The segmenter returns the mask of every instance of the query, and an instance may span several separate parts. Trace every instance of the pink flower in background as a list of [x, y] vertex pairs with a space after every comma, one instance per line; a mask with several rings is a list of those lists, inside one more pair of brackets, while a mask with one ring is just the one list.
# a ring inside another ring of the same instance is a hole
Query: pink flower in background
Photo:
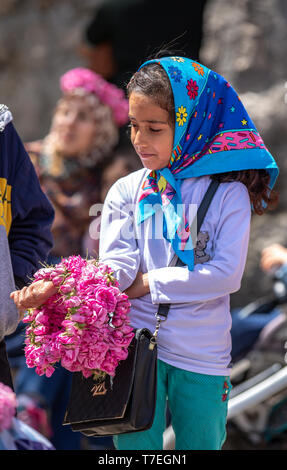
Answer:
[[13, 416], [14, 418], [17, 403], [15, 394], [10, 387], [7, 386], [0, 382], [0, 432], [1, 432], [11, 427]]
[[29, 310], [23, 320], [27, 324], [25, 346], [26, 363], [28, 367], [35, 367], [36, 373], [50, 378], [58, 362], [69, 371], [80, 371], [86, 377], [104, 372], [113, 376], [118, 363], [127, 357], [128, 349], [134, 335], [133, 329], [130, 325], [129, 315], [130, 305], [127, 295], [121, 292], [109, 266], [96, 262], [89, 262], [78, 256], [71, 256], [52, 268], [43, 268], [35, 274], [34, 281], [42, 279], [51, 280], [58, 288], [57, 293], [51, 297], [39, 308]]

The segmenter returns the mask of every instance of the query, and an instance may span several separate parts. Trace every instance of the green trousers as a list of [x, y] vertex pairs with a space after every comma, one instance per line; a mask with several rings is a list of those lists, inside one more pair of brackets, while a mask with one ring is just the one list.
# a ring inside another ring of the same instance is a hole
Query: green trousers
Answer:
[[171, 422], [175, 435], [175, 450], [220, 450], [226, 438], [226, 425], [228, 397], [231, 387], [229, 377], [199, 374], [176, 368], [159, 360], [158, 367], [157, 400], [154, 421], [152, 427], [145, 431], [114, 436], [114, 443], [117, 450], [163, 450], [163, 433], [166, 427], [166, 411], [167, 401], [171, 415]]

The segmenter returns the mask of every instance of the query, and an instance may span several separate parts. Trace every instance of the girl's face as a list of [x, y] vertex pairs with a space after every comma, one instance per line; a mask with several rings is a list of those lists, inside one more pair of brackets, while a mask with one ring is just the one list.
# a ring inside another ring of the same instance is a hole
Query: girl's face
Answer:
[[92, 148], [95, 136], [96, 126], [91, 107], [80, 97], [74, 97], [69, 99], [63, 99], [58, 106], [53, 119], [52, 126], [52, 132], [55, 133], [57, 141], [56, 145], [59, 152], [67, 156], [75, 156], [81, 154], [88, 153]]
[[129, 99], [129, 115], [131, 126], [131, 141], [142, 162], [143, 166], [151, 170], [158, 170], [167, 166], [170, 160], [173, 146], [174, 132], [173, 126], [170, 124], [168, 112], [159, 106], [150, 98], [140, 93], [132, 92]]

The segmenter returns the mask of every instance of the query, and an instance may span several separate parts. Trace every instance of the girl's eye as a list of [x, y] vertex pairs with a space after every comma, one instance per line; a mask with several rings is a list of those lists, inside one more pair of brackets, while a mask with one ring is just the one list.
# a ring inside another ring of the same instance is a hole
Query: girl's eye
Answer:
[[[162, 129], [152, 128], [151, 127], [146, 130], [149, 132], [154, 133], [158, 133], [162, 131]], [[138, 129], [138, 125], [134, 123], [130, 123], [128, 126], [129, 131], [130, 130], [134, 129], [134, 130]]]

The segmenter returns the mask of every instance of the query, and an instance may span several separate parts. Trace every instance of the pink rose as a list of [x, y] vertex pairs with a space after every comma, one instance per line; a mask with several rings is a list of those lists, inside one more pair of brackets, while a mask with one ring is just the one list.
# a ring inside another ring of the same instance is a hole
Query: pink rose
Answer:
[[65, 307], [68, 308], [73, 308], [77, 307], [81, 305], [81, 301], [80, 297], [76, 296], [73, 296], [66, 300], [65, 301]]
[[100, 286], [99, 288], [95, 290], [95, 297], [98, 303], [102, 305], [103, 307], [107, 309], [108, 312], [113, 312], [116, 306], [116, 298], [113, 291], [109, 288], [108, 287]]

